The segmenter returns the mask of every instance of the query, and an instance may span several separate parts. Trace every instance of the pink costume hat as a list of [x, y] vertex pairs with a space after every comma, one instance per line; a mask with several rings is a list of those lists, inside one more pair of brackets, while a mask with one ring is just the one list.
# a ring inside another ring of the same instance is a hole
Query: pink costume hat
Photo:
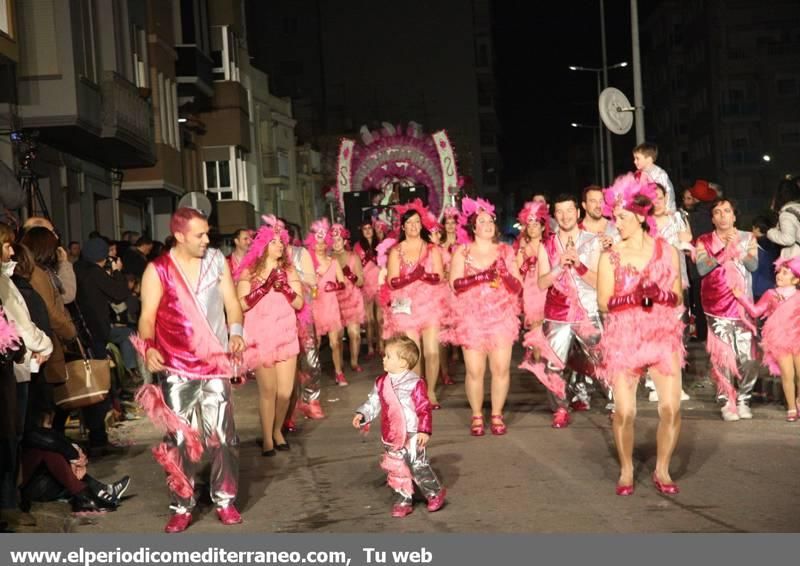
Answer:
[[528, 201], [518, 215], [517, 220], [521, 224], [523, 233], [528, 223], [535, 220], [542, 224], [544, 232], [544, 236], [548, 236], [550, 229], [550, 218], [548, 205], [544, 202], [540, 202]]
[[495, 218], [495, 207], [489, 202], [481, 198], [473, 199], [469, 197], [464, 197], [461, 202], [461, 212], [459, 216], [459, 227], [457, 233], [457, 239], [458, 243], [465, 244], [469, 243], [471, 240], [466, 229], [468, 223], [471, 216], [484, 212]]
[[[645, 216], [649, 229], [650, 236], [657, 233], [657, 227], [652, 213], [653, 209], [653, 202], [657, 196], [655, 183], [645, 174], [637, 175], [629, 173], [618, 177], [611, 186], [603, 190], [604, 200], [602, 215], [612, 219], [615, 207], [620, 205], [623, 209]], [[637, 205], [634, 200], [637, 195], [644, 196], [651, 201], [649, 205], [643, 206]]]
[[792, 258], [779, 258], [774, 264], [776, 273], [784, 266], [788, 268], [796, 277], [800, 278], [800, 256]]
[[258, 230], [255, 235], [247, 253], [234, 271], [234, 278], [239, 277], [243, 271], [256, 263], [262, 255], [266, 247], [274, 240], [279, 239], [287, 247], [289, 243], [289, 235], [282, 221], [278, 220], [274, 215], [262, 215], [262, 225]]

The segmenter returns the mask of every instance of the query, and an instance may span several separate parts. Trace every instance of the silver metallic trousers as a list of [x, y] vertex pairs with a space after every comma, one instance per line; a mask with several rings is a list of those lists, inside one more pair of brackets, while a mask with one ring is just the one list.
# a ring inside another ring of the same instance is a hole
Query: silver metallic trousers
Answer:
[[[720, 367], [716, 368], [722, 376], [722, 378], [727, 380], [736, 391], [737, 403], [749, 404], [752, 396], [752, 392], [758, 377], [760, 367], [760, 363], [756, 354], [756, 346], [751, 329], [741, 320], [715, 317], [711, 315], [706, 315], [709, 332], [713, 333], [719, 340], [732, 349], [736, 359], [736, 366], [740, 376], [738, 377], [726, 368]], [[722, 393], [717, 400], [724, 404], [729, 400]]]
[[[394, 450], [385, 445], [385, 450], [391, 457], [403, 460], [409, 468], [413, 482], [427, 500], [438, 494], [443, 486], [432, 468], [425, 449], [416, 448], [417, 435], [410, 435], [408, 447], [398, 450]], [[413, 493], [406, 493], [401, 490], [395, 489], [396, 497], [395, 504], [411, 505]]]
[[[205, 454], [210, 458], [211, 467], [209, 483], [209, 490], [212, 501], [219, 507], [224, 507], [234, 502], [238, 489], [239, 459], [238, 455], [239, 441], [235, 428], [230, 381], [226, 379], [215, 379], [199, 380], [170, 375], [161, 384], [164, 400], [174, 413], [188, 422], [194, 428], [200, 432]], [[178, 448], [181, 468], [193, 486], [196, 469], [200, 463], [193, 463], [188, 457], [184, 435], [178, 434], [167, 437], [166, 442]], [[194, 497], [183, 498], [171, 492], [172, 503], [171, 508], [175, 513], [189, 513], [196, 503]]]
[[[600, 383], [594, 378], [573, 371], [568, 367], [570, 356], [582, 355], [588, 366], [595, 367], [599, 362], [597, 347], [600, 341], [602, 333], [602, 326], [599, 317], [590, 317], [589, 322], [575, 323], [547, 320], [543, 322], [542, 331], [552, 350], [565, 367], [560, 369], [548, 361], [546, 365], [546, 371], [558, 374], [566, 381], [566, 395], [562, 400], [548, 390], [548, 399], [551, 409], [567, 408], [571, 401], [582, 401], [589, 404], [591, 394], [595, 389], [595, 385]], [[605, 395], [610, 399], [610, 392], [604, 390]], [[587, 332], [590, 327], [591, 331]]]
[[319, 400], [321, 392], [321, 366], [317, 338], [313, 321], [305, 322], [298, 321], [298, 332], [301, 352], [298, 358], [298, 378], [302, 401], [307, 404], [313, 401]]

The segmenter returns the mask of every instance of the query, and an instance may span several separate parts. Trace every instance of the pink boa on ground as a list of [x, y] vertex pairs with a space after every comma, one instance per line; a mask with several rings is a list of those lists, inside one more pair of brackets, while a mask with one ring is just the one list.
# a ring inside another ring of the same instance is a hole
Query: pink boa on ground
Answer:
[[729, 406], [736, 406], [737, 394], [734, 385], [725, 376], [721, 370], [728, 370], [732, 376], [741, 377], [737, 367], [735, 352], [731, 346], [723, 342], [711, 331], [708, 332], [706, 347], [710, 358], [711, 366], [711, 374], [716, 383], [718, 394], [723, 395], [727, 398]]

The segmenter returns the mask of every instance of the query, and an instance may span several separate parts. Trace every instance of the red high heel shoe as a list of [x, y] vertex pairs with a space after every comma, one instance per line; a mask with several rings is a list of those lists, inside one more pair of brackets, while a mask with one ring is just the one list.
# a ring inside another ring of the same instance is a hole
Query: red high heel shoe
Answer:
[[446, 373], [442, 373], [442, 384], [445, 385], [455, 385], [455, 381], [453, 379], [450, 375]]
[[[504, 422], [503, 415], [491, 415], [492, 422], [490, 427], [492, 435], [505, 435], [507, 432], [507, 428]], [[495, 422], [496, 420], [500, 423]]]
[[477, 437], [485, 435], [484, 420], [483, 415], [477, 416], [471, 416], [470, 434]]
[[671, 495], [678, 494], [680, 491], [677, 485], [673, 483], [664, 483], [658, 480], [656, 473], [654, 471], [652, 478], [654, 485], [659, 492], [664, 494]]
[[633, 484], [629, 485], [616, 485], [615, 491], [617, 496], [628, 496], [633, 495], [634, 491], [634, 485]]

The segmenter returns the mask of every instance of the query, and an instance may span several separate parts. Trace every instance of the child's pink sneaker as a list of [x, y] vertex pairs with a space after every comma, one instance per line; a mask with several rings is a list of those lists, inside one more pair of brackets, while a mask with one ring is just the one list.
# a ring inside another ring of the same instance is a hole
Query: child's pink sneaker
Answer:
[[446, 489], [442, 488], [440, 492], [434, 496], [428, 499], [427, 505], [427, 509], [429, 512], [433, 512], [437, 511], [443, 507], [445, 503]]
[[395, 518], [402, 518], [412, 513], [414, 508], [410, 505], [399, 504], [395, 504], [392, 508], [391, 516]]

